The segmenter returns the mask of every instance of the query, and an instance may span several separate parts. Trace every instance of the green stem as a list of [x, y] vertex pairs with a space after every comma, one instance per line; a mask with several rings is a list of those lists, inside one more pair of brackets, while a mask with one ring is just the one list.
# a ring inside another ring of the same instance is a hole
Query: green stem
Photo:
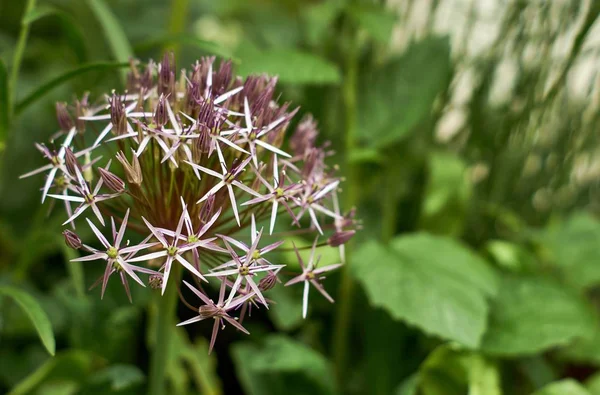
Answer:
[[396, 193], [395, 193], [398, 181], [396, 177], [398, 173], [396, 166], [388, 166], [385, 177], [383, 181], [384, 185], [384, 192], [382, 208], [382, 242], [386, 244], [394, 237], [396, 230], [397, 206], [396, 197]]
[[[188, 13], [189, 0], [172, 0], [171, 7], [168, 29], [169, 34], [174, 36], [185, 32], [186, 20]], [[165, 48], [165, 50], [170, 49], [174, 52], [176, 60], [178, 57], [180, 49], [180, 44], [176, 42]]]
[[[349, 209], [358, 203], [358, 180], [356, 167], [350, 160], [351, 153], [357, 148], [357, 90], [358, 68], [358, 56], [354, 34], [352, 34], [351, 41], [347, 53], [344, 82], [342, 86], [342, 98], [344, 106], [346, 131], [345, 136], [346, 181], [345, 185], [344, 206]], [[333, 333], [333, 359], [340, 391], [342, 390], [345, 379], [345, 365], [347, 357], [348, 334], [354, 284], [350, 276], [349, 267], [351, 261], [353, 242], [346, 244], [346, 261], [341, 273], [341, 282], [337, 300], [338, 304]]]
[[181, 274], [181, 266], [175, 263], [172, 268], [167, 288], [163, 296], [157, 295], [156, 301], [157, 307], [154, 326], [155, 332], [154, 343], [152, 353], [150, 369], [148, 380], [149, 384], [148, 395], [162, 395], [167, 393], [166, 388], [166, 372], [169, 364], [169, 360], [172, 336], [175, 328], [175, 319], [178, 301], [177, 283], [179, 282]]
[[16, 88], [19, 72], [29, 33], [30, 24], [27, 22], [23, 22], [25, 16], [30, 14], [33, 10], [37, 0], [28, 0], [23, 14], [19, 36], [13, 58], [8, 85], [9, 111], [12, 115], [14, 103], [16, 99]]

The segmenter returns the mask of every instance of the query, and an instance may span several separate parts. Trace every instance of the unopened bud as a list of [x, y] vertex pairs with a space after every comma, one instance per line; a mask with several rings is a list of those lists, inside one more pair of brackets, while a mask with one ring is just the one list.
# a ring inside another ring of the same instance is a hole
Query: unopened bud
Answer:
[[158, 101], [154, 115], [154, 121], [159, 128], [160, 128], [166, 124], [168, 119], [168, 114], [167, 112], [165, 96], [161, 94]]
[[81, 248], [82, 244], [81, 240], [77, 235], [77, 234], [70, 230], [66, 230], [62, 232], [64, 237], [66, 245], [71, 248], [76, 249], [76, 250]]
[[335, 233], [328, 239], [327, 244], [333, 247], [336, 247], [344, 244], [347, 242], [354, 236], [355, 232], [354, 230], [349, 230], [351, 231], [340, 231]]
[[67, 110], [66, 103], [56, 103], [56, 112], [58, 123], [62, 131], [67, 132], [73, 127], [73, 121]]
[[160, 274], [154, 274], [149, 276], [148, 285], [153, 289], [161, 289], [162, 287], [163, 276]]
[[271, 289], [275, 286], [278, 281], [277, 274], [274, 272], [270, 271], [267, 275], [260, 280], [258, 286], [261, 291], [267, 291]]
[[174, 94], [175, 88], [175, 62], [173, 53], [165, 53], [163, 60], [160, 64], [158, 80], [158, 93], [167, 96]]
[[204, 203], [201, 209], [199, 214], [199, 218], [202, 223], [207, 223], [213, 215], [214, 203], [215, 199], [215, 195], [213, 194], [214, 195], [210, 195]]
[[71, 176], [76, 176], [77, 172], [77, 169], [76, 171], [77, 168], [81, 174], [82, 170], [79, 164], [77, 159], [70, 148], [66, 147], [65, 150], [65, 163], [67, 170]]
[[107, 170], [102, 168], [98, 168], [100, 176], [107, 188], [116, 193], [122, 193], [125, 189], [125, 185], [124, 181], [117, 176], [111, 172]]
[[139, 185], [143, 182], [143, 177], [139, 161], [137, 157], [134, 152], [132, 163], [130, 163], [125, 156], [121, 150], [116, 156], [117, 160], [121, 163], [124, 169], [128, 182], [132, 184]]
[[80, 118], [85, 116], [85, 112], [87, 105], [86, 103], [87, 101], [85, 97], [82, 101], [77, 100], [75, 104], [75, 108], [76, 116], [75, 125], [77, 130], [80, 134], [84, 134], [85, 130], [85, 121], [81, 119]]
[[125, 110], [124, 106], [119, 96], [113, 93], [113, 95], [110, 101], [110, 108], [111, 122], [113, 126], [113, 130], [116, 135], [122, 135], [127, 133], [127, 126]]

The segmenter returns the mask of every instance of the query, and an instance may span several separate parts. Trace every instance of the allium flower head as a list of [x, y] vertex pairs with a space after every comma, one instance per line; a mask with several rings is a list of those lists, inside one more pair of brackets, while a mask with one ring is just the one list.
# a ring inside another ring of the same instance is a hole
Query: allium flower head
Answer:
[[[354, 233], [352, 217], [342, 213], [336, 198], [340, 179], [326, 163], [329, 152], [326, 147], [317, 147], [318, 132], [316, 124], [309, 115], [300, 122], [287, 147], [284, 136], [298, 109], [277, 101], [276, 89], [277, 79], [262, 75], [242, 79], [233, 75], [231, 62], [223, 61], [217, 66], [214, 58], [204, 58], [192, 65], [190, 70], [176, 70], [173, 56], [168, 53], [158, 65], [151, 61], [141, 71], [133, 61], [125, 92], [114, 91], [94, 101], [86, 95], [71, 106], [61, 103], [56, 106], [59, 129], [48, 145], [35, 145], [49, 163], [21, 177], [45, 174], [42, 190], [42, 202], [48, 197], [65, 202], [65, 224], [83, 223], [91, 229], [98, 240], [92, 245], [84, 244], [73, 230], [64, 231], [65, 241], [71, 247], [89, 253], [75, 260], [104, 262], [101, 296], [111, 275], [118, 274], [130, 299], [129, 279], [152, 288], [181, 287], [180, 278], [171, 274], [176, 264], [184, 268], [185, 284], [203, 303], [196, 317], [181, 323], [186, 324], [215, 318], [211, 350], [219, 327], [224, 321], [247, 333], [233, 314], [240, 310], [240, 321], [249, 305], [269, 307], [269, 300], [264, 294], [279, 284], [285, 264], [276, 253], [291, 232], [313, 238], [316, 233], [326, 235], [329, 243], [313, 244], [310, 259], [301, 273], [285, 285], [305, 282], [304, 316], [306, 314], [309, 282], [330, 300], [320, 282], [322, 275], [340, 266], [336, 264], [317, 269], [316, 248], [338, 246], [343, 254], [343, 245]], [[218, 302], [214, 303], [206, 292], [219, 288]], [[218, 286], [196, 287], [203, 280]], [[149, 275], [145, 283], [139, 273]], [[256, 226], [267, 222], [266, 228]]]

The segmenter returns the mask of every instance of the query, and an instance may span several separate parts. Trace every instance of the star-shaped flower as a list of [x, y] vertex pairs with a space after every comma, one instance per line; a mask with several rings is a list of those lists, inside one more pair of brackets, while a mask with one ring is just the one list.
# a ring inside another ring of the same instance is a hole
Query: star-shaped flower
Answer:
[[223, 175], [216, 172], [215, 171], [188, 161], [186, 163], [199, 170], [220, 180], [217, 184], [208, 191], [197, 203], [201, 203], [209, 197], [217, 192], [224, 187], [226, 187], [229, 193], [231, 204], [238, 226], [240, 226], [239, 213], [238, 215], [237, 204], [233, 187], [234, 186], [243, 190], [244, 191], [257, 197], [262, 197], [259, 193], [253, 190], [239, 181], [237, 179], [251, 159], [251, 156], [236, 166], [233, 166], [231, 170], [227, 170], [224, 164], [221, 163]]
[[305, 188], [305, 192], [300, 199], [296, 198], [296, 204], [302, 208], [298, 216], [299, 220], [307, 210], [312, 222], [322, 236], [323, 232], [316, 215], [316, 210], [335, 219], [340, 218], [340, 216], [323, 206], [320, 202], [327, 194], [335, 189], [339, 184], [339, 180], [334, 180], [327, 184], [322, 189], [316, 189], [310, 185]]
[[[50, 163], [32, 171], [22, 175], [18, 178], [25, 178], [49, 170], [43, 190], [42, 195], [42, 202], [44, 202], [51, 186], [54, 182], [57, 173], [60, 169], [63, 173], [67, 173], [64, 160], [65, 158], [66, 148], [70, 146], [77, 130], [73, 127], [69, 131], [58, 152], [50, 151], [46, 146], [36, 143], [35, 146], [51, 163]], [[90, 151], [88, 150], [90, 149], [78, 152], [75, 156], [78, 157]]]
[[320, 256], [315, 263], [315, 252], [318, 238], [317, 236], [313, 244], [308, 264], [305, 266], [303, 261], [295, 245], [294, 247], [298, 260], [303, 271], [303, 273], [293, 278], [284, 285], [287, 286], [295, 284], [300, 282], [304, 282], [303, 305], [303, 318], [306, 318], [308, 306], [308, 297], [310, 285], [311, 284], [328, 300], [332, 303], [334, 302], [333, 298], [327, 293], [322, 285], [319, 281], [326, 277], [319, 275], [336, 269], [343, 265], [340, 263], [326, 266], [319, 268], [315, 268], [317, 267]]
[[186, 242], [181, 245], [181, 233], [185, 219], [185, 209], [179, 220], [176, 230], [172, 233], [171, 242], [168, 242], [163, 233], [157, 228], [153, 226], [143, 217], [142, 218], [148, 228], [162, 246], [162, 250], [131, 259], [130, 258], [129, 262], [143, 261], [162, 257], [166, 257], [166, 261], [162, 267], [164, 270], [162, 288], [162, 295], [165, 292], [173, 262], [177, 261], [188, 270], [201, 279], [207, 281], [201, 273], [181, 255], [186, 252], [199, 247], [206, 247], [207, 244], [215, 238], [193, 242]]
[[185, 281], [183, 281], [188, 288], [202, 300], [205, 304], [198, 308], [199, 315], [195, 317], [177, 324], [177, 326], [182, 326], [197, 322], [210, 318], [214, 319], [213, 329], [209, 349], [209, 354], [211, 353], [215, 343], [219, 328], [223, 325], [224, 320], [246, 334], [250, 334], [241, 324], [237, 322], [235, 318], [230, 316], [228, 312], [235, 309], [254, 295], [252, 293], [234, 299], [229, 305], [223, 305], [226, 283], [222, 281], [219, 293], [219, 298], [216, 304], [200, 291]]
[[279, 205], [281, 203], [290, 215], [295, 224], [297, 222], [297, 218], [286, 201], [291, 198], [302, 189], [302, 185], [298, 183], [287, 186], [284, 185], [285, 173], [283, 172], [281, 177], [280, 177], [277, 164], [277, 155], [274, 155], [273, 178], [274, 185], [273, 186], [268, 183], [260, 173], [259, 169], [255, 169], [255, 174], [262, 184], [268, 189], [269, 193], [243, 203], [242, 206], [256, 204], [268, 201], [272, 203], [270, 226], [270, 234], [272, 234], [274, 229]]
[[[103, 184], [103, 178], [99, 179], [92, 193], [90, 192], [90, 188], [77, 167], [75, 170], [78, 182], [78, 185], [74, 187], [77, 192], [80, 196], [60, 195], [49, 194], [48, 196], [58, 199], [66, 201], [76, 202], [80, 204], [75, 211], [63, 224], [64, 225], [74, 220], [79, 216], [90, 206], [100, 223], [104, 226], [104, 220], [97, 205], [97, 203], [113, 198], [121, 194], [120, 193], [106, 194], [99, 194], [99, 191]], [[110, 160], [105, 169], [108, 170], [110, 164]]]
[[111, 244], [94, 224], [88, 219], [86, 219], [90, 227], [105, 249], [104, 251], [98, 250], [86, 245], [83, 246], [93, 254], [75, 259], [71, 261], [85, 261], [104, 260], [107, 262], [104, 274], [101, 278], [102, 282], [101, 298], [103, 298], [109, 277], [115, 272], [119, 273], [122, 282], [130, 302], [132, 300], [126, 274], [145, 288], [145, 285], [135, 272], [139, 272], [149, 274], [159, 274], [156, 271], [130, 264], [126, 260], [131, 256], [141, 250], [154, 246], [157, 243], [146, 243], [147, 239], [139, 245], [125, 247], [121, 248], [129, 214], [128, 209], [117, 233], [114, 221], [111, 217], [113, 242]]
[[268, 271], [279, 271], [284, 265], [274, 265], [270, 264], [262, 265], [258, 264], [257, 251], [257, 247], [262, 231], [261, 231], [254, 241], [252, 245], [248, 250], [245, 259], [239, 257], [235, 251], [231, 247], [224, 235], [223, 238], [224, 242], [237, 268], [232, 269], [219, 270], [215, 269], [205, 276], [220, 277], [224, 277], [232, 275], [238, 275], [232, 286], [230, 294], [225, 306], [229, 306], [241, 285], [243, 280], [249, 285], [261, 302], [268, 308], [268, 305], [265, 299], [253, 278], [258, 273]]

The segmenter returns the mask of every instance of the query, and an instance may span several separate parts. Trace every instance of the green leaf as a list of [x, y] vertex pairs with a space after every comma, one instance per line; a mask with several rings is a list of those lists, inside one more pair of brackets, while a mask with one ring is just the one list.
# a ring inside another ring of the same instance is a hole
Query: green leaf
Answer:
[[63, 11], [54, 7], [46, 5], [42, 5], [34, 8], [24, 16], [22, 23], [30, 24], [43, 18], [53, 16], [57, 18], [64, 33], [68, 40], [70, 45], [80, 62], [85, 61], [87, 51], [86, 48], [85, 39], [79, 27], [70, 15]]
[[400, 141], [408, 136], [410, 132], [414, 131], [415, 127], [431, 113], [434, 101], [439, 94], [447, 88], [450, 80], [451, 64], [449, 42], [447, 38], [432, 37], [412, 44], [404, 54], [398, 58], [393, 59], [381, 68], [375, 70], [367, 76], [362, 85], [362, 91], [359, 95], [359, 121], [361, 136], [371, 147], [382, 147]]
[[217, 361], [215, 354], [209, 355], [208, 353], [209, 347], [208, 340], [204, 338], [198, 338], [193, 346], [189, 341], [185, 341], [185, 346], [180, 351], [182, 359], [187, 362], [192, 374], [198, 393], [205, 395], [219, 395], [223, 393], [221, 383], [216, 371]]
[[354, 276], [363, 286], [372, 305], [381, 307], [388, 311], [393, 318], [403, 320], [430, 334], [456, 341], [469, 347], [478, 347], [486, 327], [488, 311], [488, 299], [497, 292], [496, 274], [486, 261], [461, 244], [449, 238], [422, 233], [399, 237], [393, 240], [388, 247], [373, 241], [364, 244], [356, 253], [352, 267]]
[[396, 23], [398, 18], [394, 12], [381, 6], [359, 4], [350, 7], [347, 11], [350, 17], [375, 40], [383, 44], [387, 44], [390, 40], [393, 28]]
[[595, 318], [593, 312], [583, 299], [570, 290], [548, 279], [541, 277], [526, 277], [506, 276], [502, 282], [500, 292], [493, 304], [489, 327], [482, 344], [482, 349], [489, 353], [501, 356], [510, 356], [534, 354], [556, 346], [567, 344], [578, 338], [589, 338], [593, 336], [596, 326]]
[[326, 359], [321, 355], [301, 343], [281, 335], [273, 335], [266, 338], [263, 347], [259, 347], [249, 342], [245, 342], [234, 345], [232, 351], [237, 374], [247, 393], [255, 395], [278, 394], [334, 394], [333, 373]]
[[[0, 144], [3, 146], [8, 135], [9, 124], [10, 120], [10, 107], [8, 87], [8, 75], [6, 67], [3, 61], [0, 58]], [[0, 152], [2, 151], [0, 148]]]
[[81, 383], [89, 376], [95, 364], [99, 362], [93, 355], [88, 352], [79, 350], [71, 350], [59, 354], [46, 362], [35, 371], [20, 382], [12, 389], [9, 395], [16, 395], [31, 394], [42, 385], [51, 381], [73, 381]]
[[343, 7], [343, 1], [337, 1], [331, 0], [329, 1], [307, 5], [302, 8], [303, 25], [305, 26], [304, 31], [307, 40], [310, 45], [315, 46], [321, 45], [328, 32], [333, 31], [334, 22], [340, 13]]
[[33, 324], [44, 346], [51, 355], [55, 355], [55, 340], [50, 321], [48, 317], [37, 301], [27, 293], [19, 289], [8, 286], [0, 286], [0, 295], [4, 295], [13, 299], [23, 310], [27, 315]]
[[94, 374], [90, 380], [95, 383], [110, 382], [110, 388], [114, 391], [119, 391], [139, 385], [145, 381], [145, 374], [137, 367], [132, 365], [120, 364], [115, 364], [104, 369]]
[[459, 395], [467, 393], [471, 395], [501, 395], [500, 375], [497, 366], [477, 353], [466, 351], [452, 345], [444, 345], [435, 349], [428, 357], [421, 367], [419, 373], [419, 394], [428, 395]]
[[129, 67], [129, 63], [100, 62], [98, 63], [93, 63], [85, 64], [58, 76], [43, 84], [20, 101], [17, 105], [15, 111], [16, 115], [20, 113], [30, 105], [34, 103], [53, 89], [70, 80], [82, 74], [92, 71], [98, 71], [109, 70], [117, 68]]
[[459, 156], [450, 153], [438, 152], [433, 152], [429, 160], [429, 172], [424, 201], [421, 210], [420, 227], [433, 233], [459, 236], [462, 232], [469, 198], [471, 194], [471, 184], [467, 177], [467, 166]]
[[570, 361], [574, 361], [578, 363], [592, 364], [600, 367], [600, 328], [597, 328], [594, 332], [593, 336], [589, 338], [582, 338], [578, 339], [560, 351], [560, 356]]
[[564, 222], [555, 223], [539, 235], [539, 239], [549, 253], [549, 258], [561, 272], [565, 279], [579, 289], [586, 289], [600, 283], [600, 248], [600, 223], [587, 213], [580, 212], [572, 215]]
[[302, 317], [302, 302], [301, 287], [286, 287], [279, 285], [268, 292], [266, 297], [276, 301], [276, 304], [270, 307], [268, 311], [269, 316], [277, 328], [284, 331], [295, 329], [304, 321]]
[[[110, 9], [103, 0], [87, 0], [90, 7], [103, 28], [104, 34], [113, 53], [114, 58], [120, 62], [127, 62], [135, 56], [126, 35], [117, 19]], [[126, 81], [127, 73], [126, 71], [122, 71], [122, 79], [124, 83]]]
[[600, 394], [600, 373], [596, 373], [591, 377], [587, 379], [585, 385], [589, 392], [594, 395]]
[[261, 52], [256, 52], [252, 51], [240, 55], [242, 61], [237, 71], [242, 76], [265, 73], [278, 76], [281, 82], [296, 84], [338, 84], [341, 80], [341, 75], [336, 65], [324, 59], [312, 54], [291, 50], [286, 50], [274, 49]]
[[589, 391], [578, 382], [572, 379], [565, 379], [550, 384], [534, 392], [532, 395], [592, 395]]
[[173, 44], [180, 44], [194, 48], [226, 58], [230, 58], [234, 63], [239, 63], [239, 59], [235, 58], [231, 52], [226, 50], [216, 43], [211, 41], [202, 40], [194, 36], [187, 34], [169, 34], [164, 36], [149, 39], [135, 45], [135, 52], [144, 52], [156, 48], [161, 48]]

